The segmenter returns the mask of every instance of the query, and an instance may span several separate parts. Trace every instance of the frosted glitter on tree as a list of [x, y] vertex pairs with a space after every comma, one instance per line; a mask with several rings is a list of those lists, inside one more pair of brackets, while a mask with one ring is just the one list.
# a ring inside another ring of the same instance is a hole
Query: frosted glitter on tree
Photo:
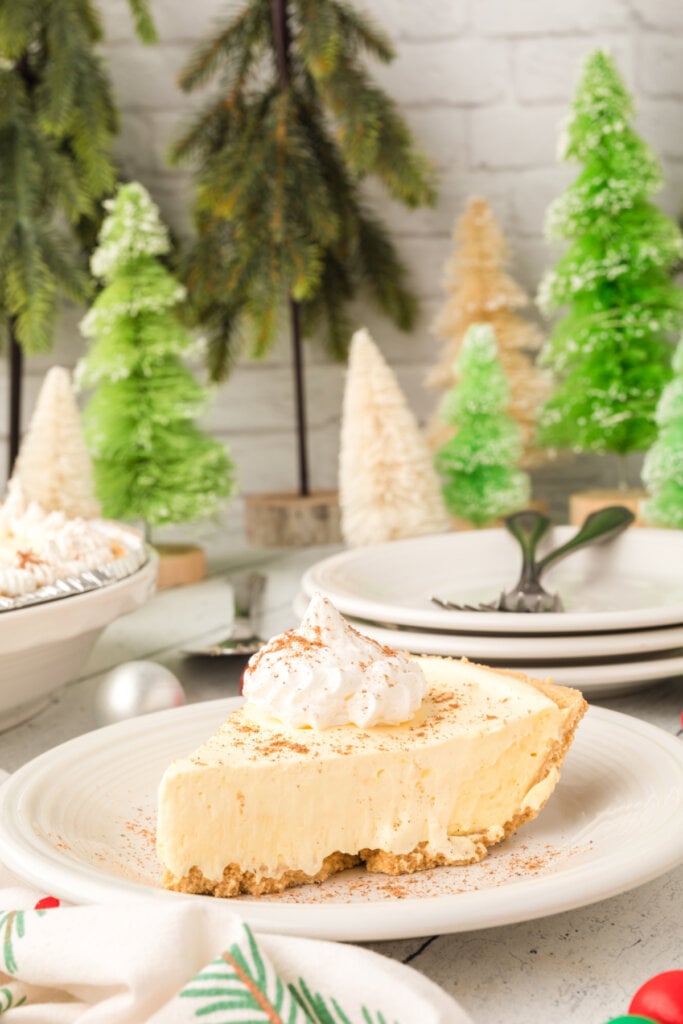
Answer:
[[674, 379], [667, 384], [661, 396], [656, 413], [656, 420], [659, 431], [658, 438], [645, 457], [642, 474], [642, 478], [651, 497], [642, 505], [641, 512], [646, 521], [658, 526], [683, 528], [683, 339], [676, 349], [673, 362]]
[[357, 546], [444, 531], [448, 528], [448, 520], [428, 448], [415, 417], [409, 408], [397, 380], [367, 330], [361, 328], [352, 338], [343, 407], [339, 479], [342, 532], [348, 545]]
[[540, 418], [540, 436], [543, 443], [580, 452], [613, 452], [621, 455], [648, 448], [656, 436], [655, 408], [670, 373], [670, 334], [683, 326], [683, 292], [672, 280], [672, 270], [683, 254], [683, 240], [676, 224], [649, 201], [662, 185], [662, 175], [654, 154], [632, 128], [633, 104], [610, 55], [598, 50], [586, 58], [566, 132], [563, 157], [584, 165], [575, 182], [549, 207], [546, 226], [549, 237], [570, 240], [570, 246], [553, 271], [546, 275], [539, 292], [539, 303], [546, 312], [566, 308], [542, 353], [542, 362], [551, 368], [558, 383]]
[[498, 354], [496, 339], [492, 326], [485, 324], [475, 324], [469, 328], [456, 363], [458, 383], [444, 398], [439, 412], [445, 422], [457, 428], [455, 435], [437, 450], [434, 461], [437, 471], [442, 477], [443, 494], [448, 511], [480, 528], [500, 516], [520, 509], [529, 502], [530, 488], [528, 475], [517, 468], [522, 451], [521, 433], [519, 427], [505, 411], [509, 400], [508, 388]]
[[[446, 302], [433, 324], [433, 332], [443, 343], [439, 359], [427, 376], [427, 385], [445, 390], [456, 383], [454, 367], [467, 331], [473, 323], [488, 323], [493, 327], [499, 345], [499, 358], [507, 379], [510, 395], [508, 412], [520, 426], [524, 449], [523, 460], [527, 465], [544, 461], [548, 456], [534, 446], [535, 425], [538, 409], [549, 393], [548, 376], [536, 367], [528, 353], [541, 347], [542, 337], [539, 328], [521, 313], [531, 305], [531, 299], [506, 271], [508, 248], [504, 235], [487, 200], [482, 197], [471, 197], [455, 227], [453, 236], [455, 247], [445, 271]], [[444, 443], [453, 431], [437, 417], [430, 424], [430, 437], [434, 445]]]
[[91, 518], [99, 515], [100, 509], [95, 496], [92, 465], [81, 428], [80, 417], [68, 370], [61, 367], [52, 367], [46, 374], [27, 433], [23, 440], [13, 475], [27, 501], [34, 501], [47, 511], [61, 510], [68, 518]]
[[106, 515], [116, 519], [143, 520], [147, 529], [157, 525], [182, 523], [212, 514], [233, 489], [233, 465], [222, 445], [197, 429], [193, 422], [205, 409], [208, 393], [181, 361], [195, 343], [173, 309], [184, 298], [185, 291], [158, 259], [170, 249], [168, 234], [154, 203], [142, 185], [133, 183], [120, 187], [114, 199], [105, 204], [108, 211], [91, 264], [93, 273], [106, 284], [81, 324], [82, 332], [94, 342], [79, 366], [79, 385], [96, 389], [84, 412], [87, 439], [94, 460], [97, 491]]

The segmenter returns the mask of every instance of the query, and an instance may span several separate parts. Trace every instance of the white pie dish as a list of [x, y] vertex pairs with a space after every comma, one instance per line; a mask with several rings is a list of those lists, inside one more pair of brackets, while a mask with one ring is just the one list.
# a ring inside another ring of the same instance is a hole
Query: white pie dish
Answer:
[[39, 710], [48, 696], [67, 682], [74, 679], [85, 663], [99, 635], [110, 622], [142, 606], [155, 589], [158, 558], [151, 552], [149, 558], [141, 568], [122, 579], [89, 591], [0, 613], [0, 731], [26, 719]]

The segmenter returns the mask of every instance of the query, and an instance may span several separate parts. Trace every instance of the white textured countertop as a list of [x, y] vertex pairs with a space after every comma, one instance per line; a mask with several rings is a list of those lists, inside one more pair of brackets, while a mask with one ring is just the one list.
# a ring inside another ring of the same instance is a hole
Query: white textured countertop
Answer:
[[[653, 974], [683, 966], [683, 866], [641, 888], [585, 908], [526, 923], [474, 932], [370, 944], [370, 948], [413, 965], [453, 995], [478, 1024], [601, 1024], [625, 1012], [635, 990]], [[81, 678], [53, 697], [47, 707], [28, 722], [0, 735], [0, 766], [11, 771], [52, 746], [94, 728], [93, 698], [104, 672], [122, 661], [147, 658], [168, 666], [180, 679], [191, 702], [237, 694], [242, 659], [186, 659], [178, 649], [205, 636], [219, 636], [230, 616], [229, 576], [256, 567], [268, 576], [262, 631], [267, 636], [294, 624], [293, 602], [303, 570], [329, 552], [325, 549], [271, 553], [248, 551], [233, 537], [217, 536], [206, 539], [212, 574], [201, 584], [158, 593], [143, 609], [112, 624], [99, 641]], [[604, 706], [635, 715], [676, 735], [683, 701], [683, 680], [653, 684], [638, 693], [601, 702]]]

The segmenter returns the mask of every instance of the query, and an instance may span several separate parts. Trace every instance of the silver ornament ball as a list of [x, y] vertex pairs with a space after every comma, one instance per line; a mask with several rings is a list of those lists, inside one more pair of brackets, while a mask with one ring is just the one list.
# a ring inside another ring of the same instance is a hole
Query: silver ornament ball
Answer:
[[100, 684], [95, 697], [95, 718], [99, 726], [110, 724], [141, 715], [182, 705], [186, 699], [182, 685], [173, 673], [163, 666], [151, 661], [132, 661], [121, 664], [108, 673]]

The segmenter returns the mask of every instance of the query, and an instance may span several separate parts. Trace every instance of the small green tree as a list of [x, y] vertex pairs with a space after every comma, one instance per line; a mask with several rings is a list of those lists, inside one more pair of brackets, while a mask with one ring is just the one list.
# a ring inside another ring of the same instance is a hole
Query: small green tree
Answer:
[[219, 75], [220, 90], [199, 113], [174, 148], [175, 160], [193, 160], [197, 166], [196, 240], [188, 254], [185, 277], [194, 313], [209, 335], [208, 362], [213, 379], [224, 378], [245, 348], [255, 359], [267, 354], [282, 323], [288, 324], [293, 346], [299, 450], [299, 483], [301, 494], [308, 491], [304, 387], [301, 338], [320, 334], [335, 357], [345, 358], [352, 329], [347, 307], [361, 287], [404, 330], [414, 325], [417, 304], [407, 287], [406, 272], [382, 223], [371, 213], [360, 191], [361, 181], [372, 174], [384, 184], [393, 198], [412, 207], [434, 201], [430, 167], [414, 149], [409, 130], [392, 101], [372, 82], [360, 59], [365, 53], [386, 63], [394, 56], [389, 40], [370, 18], [343, 0], [248, 0], [236, 15], [198, 49], [180, 76], [181, 88], [192, 92]]
[[191, 421], [203, 411], [208, 393], [180, 361], [195, 342], [172, 310], [185, 297], [185, 290], [165, 268], [159, 258], [169, 250], [168, 234], [147, 191], [137, 182], [120, 187], [114, 199], [105, 202], [107, 213], [91, 263], [92, 273], [106, 284], [80, 325], [84, 334], [95, 342], [78, 367], [79, 386], [97, 388], [84, 413], [85, 432], [93, 458], [97, 491], [105, 515], [118, 519], [143, 519], [147, 529], [160, 524], [181, 523], [213, 513], [220, 499], [233, 492], [232, 465], [223, 446], [197, 430]]
[[650, 495], [650, 499], [643, 503], [642, 514], [646, 520], [660, 526], [683, 528], [683, 339], [676, 349], [673, 362], [674, 379], [667, 384], [662, 393], [656, 412], [656, 420], [659, 430], [658, 438], [646, 455], [641, 475]]
[[634, 106], [611, 57], [601, 50], [588, 56], [576, 93], [566, 135], [563, 158], [583, 163], [581, 174], [548, 211], [547, 230], [550, 237], [572, 240], [569, 249], [540, 285], [539, 304], [547, 311], [569, 306], [569, 313], [557, 323], [540, 359], [551, 367], [558, 381], [556, 391], [545, 406], [540, 419], [540, 439], [548, 445], [581, 451], [625, 453], [648, 448], [655, 436], [655, 407], [670, 373], [670, 333], [683, 325], [683, 291], [672, 282], [671, 271], [683, 252], [683, 240], [677, 225], [648, 200], [662, 185], [661, 171], [652, 152], [631, 126]]
[[517, 468], [516, 464], [522, 455], [522, 439], [519, 426], [505, 411], [509, 402], [509, 390], [498, 356], [498, 350], [494, 330], [487, 324], [474, 324], [467, 330], [456, 364], [456, 373], [459, 383], [445, 395], [440, 410], [443, 421], [456, 428], [456, 434], [435, 452], [435, 467], [442, 478], [444, 499], [450, 512], [480, 527], [500, 516], [518, 510], [528, 502], [530, 491], [529, 476]]
[[[96, 48], [102, 34], [98, 13], [90, 0], [0, 0], [0, 342], [9, 341], [10, 365], [10, 465], [15, 459], [19, 438], [22, 355], [50, 349], [60, 296], [85, 301], [90, 284], [85, 268], [84, 245], [93, 235], [85, 227], [98, 217], [100, 199], [112, 191], [116, 178], [112, 149], [117, 120], [110, 85]], [[155, 37], [146, 0], [128, 0], [140, 35], [147, 43]]]

